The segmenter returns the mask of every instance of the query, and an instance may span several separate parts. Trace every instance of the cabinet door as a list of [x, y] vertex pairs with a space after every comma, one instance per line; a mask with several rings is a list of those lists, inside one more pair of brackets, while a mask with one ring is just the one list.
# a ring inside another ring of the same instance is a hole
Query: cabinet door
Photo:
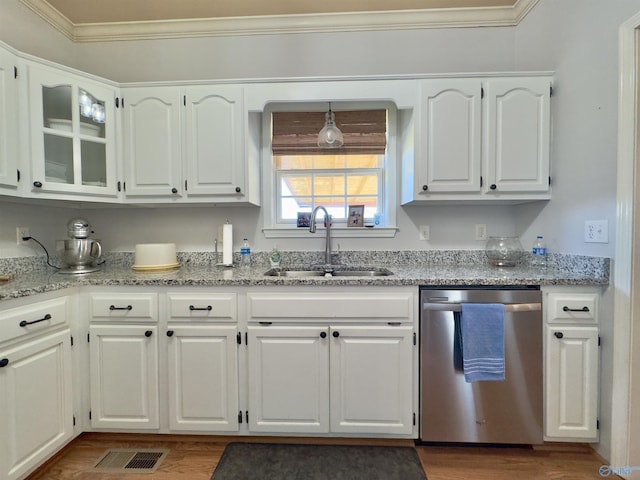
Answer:
[[352, 433], [409, 434], [413, 431], [413, 360], [413, 328], [409, 326], [333, 326], [331, 330], [330, 383], [331, 432]]
[[73, 436], [73, 411], [70, 330], [66, 330], [45, 336], [33, 341], [27, 341], [8, 351], [0, 351], [0, 378], [0, 446], [0, 477], [8, 480], [23, 478], [23, 474], [43, 462]]
[[249, 326], [248, 331], [249, 392], [249, 431], [256, 432], [313, 433], [327, 433], [329, 429], [329, 341], [326, 327], [286, 326]]
[[171, 324], [167, 332], [168, 342], [169, 407], [170, 416], [169, 423], [171, 430], [202, 431], [218, 432], [225, 431], [238, 431], [238, 350], [236, 338], [237, 330], [236, 326], [215, 326], [209, 325], [195, 326]]
[[499, 194], [505, 192], [548, 192], [549, 188], [550, 118], [550, 80], [546, 78], [515, 78], [511, 79], [491, 79], [486, 82], [487, 91], [485, 137], [487, 172], [486, 192]]
[[481, 82], [477, 79], [451, 79], [449, 80], [427, 80], [422, 83], [421, 93], [422, 153], [419, 160], [420, 178], [417, 186], [419, 193], [427, 195], [431, 192], [480, 192], [481, 161]]
[[182, 193], [182, 159], [180, 106], [181, 98], [179, 87], [155, 87], [153, 88], [137, 88], [123, 89], [124, 106], [123, 110], [124, 120], [124, 133], [125, 192], [127, 196], [154, 196], [179, 198]]
[[0, 48], [0, 186], [17, 187], [18, 149], [18, 139], [17, 141], [18, 129], [17, 80], [15, 79], [14, 70], [16, 64], [16, 60], [15, 56]]
[[31, 65], [29, 70], [32, 188], [33, 192], [79, 193], [92, 195], [117, 196], [115, 149], [115, 90], [107, 86], [49, 68]]
[[186, 129], [187, 191], [188, 195], [223, 195], [232, 196], [243, 199], [245, 190], [245, 160], [243, 144], [244, 140], [242, 93], [242, 88], [235, 86], [209, 86], [205, 87], [191, 87], [186, 89]]
[[545, 326], [546, 336], [546, 408], [545, 435], [549, 440], [560, 439], [574, 439], [593, 440], [597, 438], [598, 353], [598, 327], [560, 326]]
[[94, 428], [143, 429], [156, 429], [159, 425], [158, 404], [159, 400], [158, 385], [158, 343], [156, 326], [132, 325], [91, 325], [90, 330], [90, 357], [91, 423]]

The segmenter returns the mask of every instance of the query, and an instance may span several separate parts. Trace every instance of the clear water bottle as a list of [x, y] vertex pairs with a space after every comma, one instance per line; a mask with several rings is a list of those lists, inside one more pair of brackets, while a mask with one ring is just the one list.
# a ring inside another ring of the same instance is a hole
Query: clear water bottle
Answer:
[[532, 258], [531, 265], [534, 267], [546, 267], [547, 263], [547, 250], [546, 246], [544, 242], [543, 236], [537, 236], [532, 248]]
[[241, 253], [241, 266], [246, 267], [250, 266], [251, 262], [251, 255], [250, 246], [247, 237], [244, 237], [240, 253]]

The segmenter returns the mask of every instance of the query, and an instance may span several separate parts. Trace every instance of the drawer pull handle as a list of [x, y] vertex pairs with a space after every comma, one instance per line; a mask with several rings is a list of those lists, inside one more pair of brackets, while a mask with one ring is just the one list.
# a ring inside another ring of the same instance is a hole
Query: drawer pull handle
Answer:
[[147, 330], [146, 332], [145, 330], [145, 337], [149, 337], [151, 336], [153, 332], [151, 330]]
[[326, 339], [327, 333], [323, 331], [320, 333], [320, 337], [324, 339], [325, 337]]
[[340, 335], [339, 331], [334, 331], [332, 334], [334, 338], [338, 338]]
[[4, 359], [0, 359], [0, 368], [5, 367], [9, 364], [9, 360], [6, 358], [2, 358]]
[[574, 309], [567, 307], [569, 306], [564, 306], [562, 310], [565, 312], [588, 312], [590, 311], [588, 307], [586, 306], [583, 307], [579, 309]]
[[125, 307], [117, 307], [114, 305], [110, 305], [109, 310], [113, 311], [116, 310], [132, 310], [132, 305], [128, 305]]
[[562, 339], [563, 337], [563, 333], [561, 332], [554, 332], [554, 336], [559, 339]]
[[25, 327], [29, 325], [35, 324], [44, 321], [49, 320], [53, 317], [49, 314], [47, 314], [42, 318], [37, 320], [31, 321], [22, 320], [19, 324], [20, 327]]
[[214, 308], [210, 305], [209, 305], [206, 307], [195, 307], [194, 305], [190, 305], [189, 308], [190, 311], [210, 311]]
[[174, 335], [174, 331], [172, 330], [168, 330], [166, 333], [166, 334], [168, 337], [172, 337]]

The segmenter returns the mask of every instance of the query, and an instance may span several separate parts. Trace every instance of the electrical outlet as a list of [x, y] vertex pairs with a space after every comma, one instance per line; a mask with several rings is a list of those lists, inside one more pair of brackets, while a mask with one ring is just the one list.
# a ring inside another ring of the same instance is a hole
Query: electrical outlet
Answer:
[[429, 225], [420, 225], [419, 228], [419, 239], [423, 241], [428, 241], [430, 238], [430, 229]]
[[486, 224], [476, 224], [475, 227], [475, 240], [480, 241], [488, 240], [487, 239], [487, 228]]
[[25, 241], [23, 241], [23, 237], [27, 237], [30, 236], [30, 232], [28, 227], [27, 227], [20, 226], [16, 227], [16, 240], [18, 245], [25, 243]]
[[587, 243], [608, 243], [608, 220], [595, 220], [593, 221], [585, 221], [585, 226], [584, 241]]

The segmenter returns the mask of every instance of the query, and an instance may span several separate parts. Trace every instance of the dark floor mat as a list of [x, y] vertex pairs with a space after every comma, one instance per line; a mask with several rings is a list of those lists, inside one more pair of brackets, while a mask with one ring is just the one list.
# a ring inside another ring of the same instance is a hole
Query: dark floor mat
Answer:
[[211, 480], [426, 480], [417, 452], [412, 447], [349, 446], [246, 443], [232, 443], [227, 446]]

